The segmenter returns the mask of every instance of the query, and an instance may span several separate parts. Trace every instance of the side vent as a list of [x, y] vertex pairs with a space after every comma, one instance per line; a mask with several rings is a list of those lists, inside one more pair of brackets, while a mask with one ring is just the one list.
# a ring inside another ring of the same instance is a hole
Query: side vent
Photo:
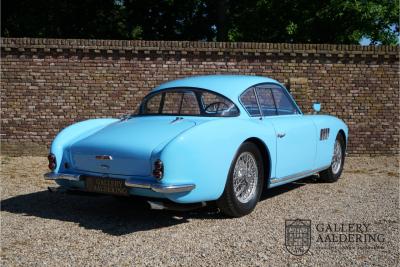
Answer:
[[329, 128], [322, 128], [320, 132], [320, 138], [321, 142], [323, 140], [327, 140], [329, 138], [329, 134], [330, 130]]

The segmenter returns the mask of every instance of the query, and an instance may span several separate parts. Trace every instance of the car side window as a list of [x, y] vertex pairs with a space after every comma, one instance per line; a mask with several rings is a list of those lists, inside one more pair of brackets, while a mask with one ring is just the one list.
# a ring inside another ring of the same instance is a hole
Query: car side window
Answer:
[[289, 97], [284, 91], [281, 87], [273, 85], [272, 87], [271, 85], [271, 89], [277, 110], [278, 115], [284, 115], [299, 114], [299, 112], [297, 108]]
[[271, 89], [267, 87], [263, 86], [264, 87], [258, 87], [257, 86], [256, 91], [260, 106], [263, 116], [273, 116], [278, 114], [277, 111]]
[[145, 106], [146, 112], [147, 113], [151, 113], [155, 114], [159, 112], [159, 108], [161, 99], [161, 94], [160, 94], [151, 98], [147, 103], [146, 108]]
[[251, 116], [261, 116], [259, 107], [257, 101], [254, 88], [249, 88], [240, 96], [240, 100], [242, 104], [247, 111], [250, 115]]

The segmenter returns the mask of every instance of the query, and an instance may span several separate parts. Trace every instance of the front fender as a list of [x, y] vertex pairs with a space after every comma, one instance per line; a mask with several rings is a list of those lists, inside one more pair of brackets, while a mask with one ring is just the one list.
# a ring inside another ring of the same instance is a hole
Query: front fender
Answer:
[[312, 118], [316, 126], [318, 139], [319, 138], [321, 129], [325, 128], [330, 129], [329, 136], [327, 140], [317, 140], [317, 147], [316, 160], [315, 164], [316, 168], [323, 166], [327, 166], [331, 164], [333, 153], [334, 145], [336, 138], [340, 130], [344, 132], [346, 144], [348, 140], [348, 126], [340, 119], [333, 116], [325, 115], [311, 115]]
[[[276, 153], [275, 129], [266, 126], [258, 120], [246, 120], [239, 118], [223, 118], [204, 123], [194, 127], [187, 131], [179, 135], [167, 144], [161, 152], [160, 157], [164, 164], [164, 177], [162, 181], [164, 183], [178, 184], [182, 183], [194, 183], [197, 187], [189, 193], [181, 194], [172, 194], [167, 196], [170, 200], [181, 203], [187, 203], [203, 201], [209, 201], [218, 199], [223, 193], [229, 169], [236, 153], [241, 144], [248, 138], [257, 138], [264, 142], [272, 156]], [[275, 166], [275, 157], [271, 156], [271, 167]]]
[[64, 170], [64, 162], [71, 162], [69, 157], [69, 153], [67, 153], [71, 144], [84, 138], [96, 132], [110, 124], [119, 120], [117, 119], [105, 118], [103, 119], [95, 119], [87, 120], [73, 124], [63, 129], [55, 138], [52, 143], [50, 151], [52, 153], [56, 156], [57, 165], [54, 171], [55, 173], [67, 171], [68, 170]]

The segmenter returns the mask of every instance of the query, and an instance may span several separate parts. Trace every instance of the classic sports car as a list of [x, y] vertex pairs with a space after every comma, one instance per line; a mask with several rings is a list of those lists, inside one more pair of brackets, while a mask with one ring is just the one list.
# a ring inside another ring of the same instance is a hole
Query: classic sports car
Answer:
[[[61, 131], [53, 141], [48, 159], [51, 172], [44, 175], [46, 179], [54, 180], [62, 187], [72, 190], [80, 190], [107, 194], [145, 197], [154, 205], [166, 203], [198, 203], [215, 202], [221, 211], [228, 216], [237, 217], [248, 214], [255, 208], [264, 187], [269, 188], [288, 183], [317, 173], [322, 181], [333, 182], [340, 177], [344, 163], [348, 129], [344, 122], [334, 117], [325, 115], [304, 115], [284, 86], [270, 78], [255, 76], [211, 75], [191, 77], [165, 83], [152, 90], [143, 100], [137, 111], [120, 119], [91, 119], [74, 124]], [[320, 104], [316, 102], [313, 106], [317, 113], [320, 108]]]

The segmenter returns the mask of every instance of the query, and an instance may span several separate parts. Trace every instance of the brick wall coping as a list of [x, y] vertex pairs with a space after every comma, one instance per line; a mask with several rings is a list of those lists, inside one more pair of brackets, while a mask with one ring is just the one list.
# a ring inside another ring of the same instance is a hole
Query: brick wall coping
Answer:
[[214, 52], [218, 53], [229, 52], [233, 54], [245, 54], [252, 53], [256, 56], [263, 54], [283, 54], [308, 56], [308, 54], [331, 56], [333, 55], [342, 56], [362, 56], [360, 57], [370, 56], [374, 57], [379, 56], [399, 58], [400, 46], [395, 45], [368, 46], [333, 44], [301, 44], [279, 43], [232, 42], [211, 42], [189, 41], [155, 41], [133, 40], [108, 40], [86, 39], [57, 39], [35, 38], [1, 38], [0, 44], [3, 51], [8, 51], [17, 50], [21, 52], [28, 50], [35, 52], [42, 48], [44, 52], [49, 52], [53, 51], [57, 52], [82, 50], [85, 52], [93, 52], [97, 53], [102, 52], [112, 53], [116, 52], [123, 53], [126, 51], [135, 52], [143, 51], [154, 52], [160, 52], [168, 50], [173, 53], [179, 51], [183, 54], [190, 52]]

